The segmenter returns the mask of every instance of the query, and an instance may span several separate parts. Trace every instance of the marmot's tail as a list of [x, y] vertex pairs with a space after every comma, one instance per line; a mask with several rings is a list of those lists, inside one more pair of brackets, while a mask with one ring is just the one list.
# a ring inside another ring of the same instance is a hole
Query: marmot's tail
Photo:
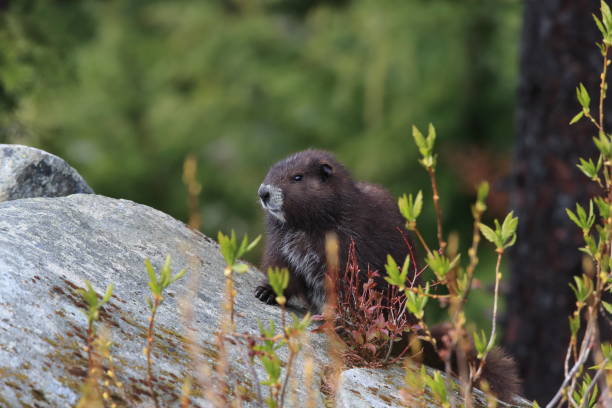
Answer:
[[512, 400], [513, 396], [521, 392], [521, 382], [518, 373], [518, 369], [516, 363], [513, 358], [508, 355], [500, 347], [495, 347], [489, 351], [485, 360], [485, 364], [483, 368], [482, 379], [487, 382], [492, 393], [502, 400], [508, 402]]
[[[481, 383], [486, 382], [489, 391], [499, 399], [506, 402], [510, 402], [515, 395], [521, 393], [521, 382], [518, 373], [518, 368], [513, 358], [508, 355], [500, 347], [494, 347], [487, 355], [483, 369], [480, 383], [478, 384], [479, 388], [487, 388]], [[424, 343], [423, 363], [428, 366], [442, 370], [444, 370], [444, 363], [440, 356], [441, 354], [448, 353], [448, 349], [444, 346], [449, 343], [451, 326], [449, 323], [442, 323], [431, 328], [432, 336], [436, 339], [437, 347], [437, 353], [429, 343]], [[479, 365], [472, 339], [470, 345], [466, 353], [469, 363], [474, 366]], [[457, 373], [457, 359], [452, 355], [453, 370]]]

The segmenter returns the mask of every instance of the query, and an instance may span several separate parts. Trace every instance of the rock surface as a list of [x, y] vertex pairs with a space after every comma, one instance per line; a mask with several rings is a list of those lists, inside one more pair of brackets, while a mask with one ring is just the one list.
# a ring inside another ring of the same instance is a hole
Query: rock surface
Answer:
[[[224, 288], [223, 261], [216, 244], [208, 238], [187, 228], [184, 224], [154, 209], [128, 201], [80, 194], [59, 198], [33, 198], [0, 203], [0, 406], [69, 407], [77, 403], [87, 370], [87, 355], [84, 351], [87, 323], [83, 312], [84, 304], [74, 289], [84, 287], [87, 279], [100, 295], [111, 282], [115, 287], [114, 294], [101, 315], [101, 321], [111, 329], [116, 375], [125, 385], [123, 393], [111, 387], [119, 406], [152, 406], [146, 383], [146, 363], [143, 355], [149, 312], [146, 302], [148, 277], [142, 262], [148, 257], [156, 269], [162, 265], [166, 255], [170, 255], [173, 271], [186, 267], [189, 273], [170, 287], [156, 318], [157, 333], [154, 356], [154, 366], [157, 378], [156, 388], [165, 406], [178, 406], [182, 383], [188, 372], [193, 373], [183, 342], [186, 332], [176, 302], [181, 297], [193, 306], [192, 325], [206, 364], [211, 364], [217, 355], [214, 334], [218, 327]], [[257, 320], [281, 323], [279, 309], [259, 302], [252, 294], [259, 277], [250, 273], [236, 276], [236, 327], [239, 332], [258, 333]], [[253, 381], [245, 347], [228, 345], [231, 385], [241, 384], [247, 388], [245, 407], [256, 406], [252, 389]], [[312, 335], [310, 350], [324, 350], [322, 335]], [[301, 358], [295, 362], [296, 384], [303, 384]], [[295, 386], [296, 400], [305, 401], [307, 394], [303, 386]], [[208, 406], [200, 394], [193, 398], [193, 406]], [[319, 353], [314, 353], [317, 367], [326, 364]], [[279, 353], [285, 360], [288, 354], [283, 346]], [[316, 406], [322, 406], [321, 396], [317, 393]], [[257, 367], [260, 381], [264, 378], [263, 370]]]
[[[416, 396], [407, 393], [403, 395], [407, 400], [402, 400], [399, 392], [404, 386], [405, 370], [401, 367], [395, 366], [384, 369], [353, 368], [342, 373], [336, 399], [336, 408], [390, 408], [403, 406], [429, 408], [436, 408], [440, 406], [427, 388], [423, 394]], [[503, 408], [510, 407], [529, 408], [532, 404], [522, 398], [516, 397], [512, 405], [497, 401], [497, 407]], [[488, 407], [486, 395], [476, 388], [473, 392], [475, 408]], [[455, 406], [464, 406], [463, 399], [459, 397], [457, 391], [451, 394], [456, 399]], [[430, 375], [436, 370], [427, 368]], [[456, 381], [452, 379], [452, 384], [457, 385]]]
[[56, 197], [79, 193], [94, 193], [77, 171], [60, 158], [56, 156], [35, 148], [19, 145], [0, 144], [0, 202], [17, 199], [39, 197]]
[[[212, 367], [219, 354], [215, 334], [219, 327], [225, 281], [223, 274], [224, 263], [215, 242], [167, 215], [151, 208], [128, 201], [87, 194], [78, 194], [66, 197], [22, 199], [0, 203], [0, 406], [57, 407], [75, 406], [81, 395], [87, 372], [85, 305], [75, 289], [84, 287], [87, 279], [100, 295], [111, 282], [115, 285], [114, 294], [100, 315], [101, 323], [110, 329], [115, 376], [124, 384], [123, 391], [112, 385], [108, 388], [118, 406], [143, 407], [153, 406], [146, 380], [146, 362], [143, 355], [149, 312], [145, 299], [149, 293], [143, 260], [149, 258], [157, 270], [170, 254], [173, 271], [187, 268], [188, 274], [171, 286], [157, 314], [154, 353], [155, 388], [165, 408], [178, 406], [183, 381], [188, 375], [205, 374], [193, 380], [196, 385], [210, 380], [205, 367]], [[336, 402], [340, 408], [401, 406], [398, 393], [403, 386], [404, 372], [397, 367], [383, 370], [353, 369], [343, 372]], [[324, 407], [320, 373], [328, 363], [323, 335], [311, 333], [304, 351], [294, 363], [295, 380], [290, 384], [286, 407], [304, 407], [310, 397], [316, 407]], [[260, 303], [252, 294], [260, 278], [257, 271], [235, 276], [236, 300], [236, 328], [239, 333], [258, 334], [257, 320], [281, 326], [280, 308]], [[253, 368], [260, 382], [265, 376], [261, 366], [253, 367], [248, 363], [247, 348], [239, 342], [226, 342], [229, 366], [228, 384], [232, 390], [243, 388], [244, 407], [258, 407]], [[306, 387], [304, 377], [304, 355], [313, 355], [315, 368], [313, 384]], [[201, 407], [211, 406], [197, 385], [190, 406]], [[187, 352], [188, 336], [197, 339], [199, 353]], [[179, 311], [179, 303], [191, 305], [193, 311], [190, 319]], [[430, 407], [438, 406], [426, 390], [420, 397]], [[284, 346], [278, 354], [286, 363], [288, 350]]]

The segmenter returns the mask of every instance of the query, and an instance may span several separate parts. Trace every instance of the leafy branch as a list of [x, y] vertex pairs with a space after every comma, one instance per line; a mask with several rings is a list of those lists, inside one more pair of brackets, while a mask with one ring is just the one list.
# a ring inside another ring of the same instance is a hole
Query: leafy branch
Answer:
[[156, 408], [159, 408], [159, 403], [157, 395], [154, 388], [154, 379], [152, 365], [152, 352], [154, 344], [154, 331], [155, 319], [158, 308], [162, 304], [164, 299], [163, 294], [165, 289], [177, 280], [185, 275], [186, 271], [184, 268], [173, 276], [170, 266], [170, 257], [168, 254], [158, 276], [149, 259], [145, 259], [144, 263], [149, 276], [149, 280], [148, 284], [151, 292], [151, 298], [146, 299], [148, 305], [151, 310], [147, 332], [147, 343], [143, 351], [145, 355], [147, 363], [147, 377], [146, 381], [150, 391]]

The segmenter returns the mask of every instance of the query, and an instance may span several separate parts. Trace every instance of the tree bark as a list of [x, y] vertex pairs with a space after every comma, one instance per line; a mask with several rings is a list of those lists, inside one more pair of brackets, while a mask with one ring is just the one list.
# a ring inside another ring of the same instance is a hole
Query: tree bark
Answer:
[[566, 216], [565, 208], [574, 208], [576, 201], [584, 205], [589, 197], [600, 192], [576, 167], [579, 157], [596, 157], [592, 137], [597, 134], [586, 120], [570, 127], [569, 122], [579, 109], [574, 88], [583, 81], [592, 99], [592, 113], [597, 112], [599, 74], [602, 68], [602, 57], [595, 44], [601, 40], [591, 14], [599, 14], [599, 0], [526, 0], [525, 4], [521, 51], [517, 119], [517, 131], [512, 183], [512, 205], [519, 217], [518, 241], [511, 255], [510, 287], [508, 297], [504, 345], [517, 359], [524, 382], [524, 396], [546, 403], [562, 383], [564, 358], [569, 338], [568, 317], [575, 307], [575, 299], [568, 285], [574, 275], [582, 274], [582, 256], [578, 249], [583, 243], [580, 231]]

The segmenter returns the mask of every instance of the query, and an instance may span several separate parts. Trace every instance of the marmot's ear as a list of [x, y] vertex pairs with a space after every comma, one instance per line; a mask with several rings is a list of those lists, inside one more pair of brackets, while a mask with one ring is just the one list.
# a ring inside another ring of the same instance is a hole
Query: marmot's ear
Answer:
[[320, 167], [321, 175], [322, 179], [325, 180], [330, 177], [333, 173], [333, 169], [332, 166], [326, 163], [322, 163]]

